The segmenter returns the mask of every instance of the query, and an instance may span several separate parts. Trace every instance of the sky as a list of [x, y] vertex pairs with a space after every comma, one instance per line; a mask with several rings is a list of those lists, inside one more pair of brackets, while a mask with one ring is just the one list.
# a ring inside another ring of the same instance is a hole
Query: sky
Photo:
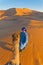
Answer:
[[43, 12], [43, 0], [0, 0], [0, 10], [5, 10], [11, 8], [28, 8], [34, 10], [40, 11]]

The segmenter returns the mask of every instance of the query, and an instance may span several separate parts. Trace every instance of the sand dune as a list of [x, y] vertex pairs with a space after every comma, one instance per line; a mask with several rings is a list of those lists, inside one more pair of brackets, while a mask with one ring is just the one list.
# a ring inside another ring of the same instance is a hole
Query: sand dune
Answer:
[[0, 9], [0, 18], [1, 20], [5, 20], [6, 18], [4, 17], [7, 17], [7, 19], [11, 19], [15, 18], [15, 16], [23, 17], [21, 16], [23, 16], [27, 18], [28, 19], [39, 20], [43, 20], [43, 12], [40, 12], [32, 10], [25, 8], [11, 8], [7, 10], [3, 10], [1, 11]]
[[14, 8], [12, 8], [5, 11], [5, 12], [0, 15], [0, 65], [4, 65], [11, 60], [12, 56], [12, 48], [11, 50], [12, 44], [12, 35], [14, 32], [18, 33], [18, 36], [20, 32], [22, 27], [25, 26], [27, 29], [28, 36], [29, 38], [27, 47], [20, 53], [20, 61], [21, 65], [43, 65], [43, 13], [35, 11], [29, 9], [29, 10], [25, 8], [24, 9], [16, 8], [18, 9]]

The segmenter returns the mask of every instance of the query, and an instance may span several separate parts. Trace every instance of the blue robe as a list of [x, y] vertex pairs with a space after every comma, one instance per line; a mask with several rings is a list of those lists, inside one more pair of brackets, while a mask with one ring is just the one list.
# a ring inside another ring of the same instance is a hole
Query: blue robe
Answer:
[[28, 40], [28, 36], [26, 32], [20, 32], [20, 45], [19, 46], [21, 50], [25, 47], [26, 47]]

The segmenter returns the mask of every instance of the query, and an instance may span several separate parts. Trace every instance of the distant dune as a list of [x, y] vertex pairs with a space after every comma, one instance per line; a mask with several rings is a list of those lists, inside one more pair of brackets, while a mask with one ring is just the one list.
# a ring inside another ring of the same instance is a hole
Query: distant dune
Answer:
[[22, 27], [25, 26], [27, 28], [28, 38], [28, 44], [26, 48], [20, 53], [20, 61], [21, 65], [43, 65], [43, 12], [36, 11], [25, 8], [11, 8], [7, 10], [0, 10], [0, 64], [3, 65], [4, 65], [11, 60], [12, 56], [12, 54], [13, 54], [11, 49], [12, 45], [12, 35], [14, 32], [18, 33], [19, 36]]
[[11, 8], [7, 10], [0, 10], [0, 20], [9, 19], [14, 18], [16, 16], [28, 16], [28, 18], [40, 20], [43, 20], [43, 13], [41, 12], [39, 12], [25, 8]]

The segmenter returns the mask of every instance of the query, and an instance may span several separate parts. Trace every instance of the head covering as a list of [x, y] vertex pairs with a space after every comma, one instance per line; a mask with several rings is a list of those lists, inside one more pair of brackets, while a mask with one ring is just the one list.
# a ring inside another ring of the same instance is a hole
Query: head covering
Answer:
[[24, 27], [22, 27], [22, 31], [26, 31], [26, 28]]

